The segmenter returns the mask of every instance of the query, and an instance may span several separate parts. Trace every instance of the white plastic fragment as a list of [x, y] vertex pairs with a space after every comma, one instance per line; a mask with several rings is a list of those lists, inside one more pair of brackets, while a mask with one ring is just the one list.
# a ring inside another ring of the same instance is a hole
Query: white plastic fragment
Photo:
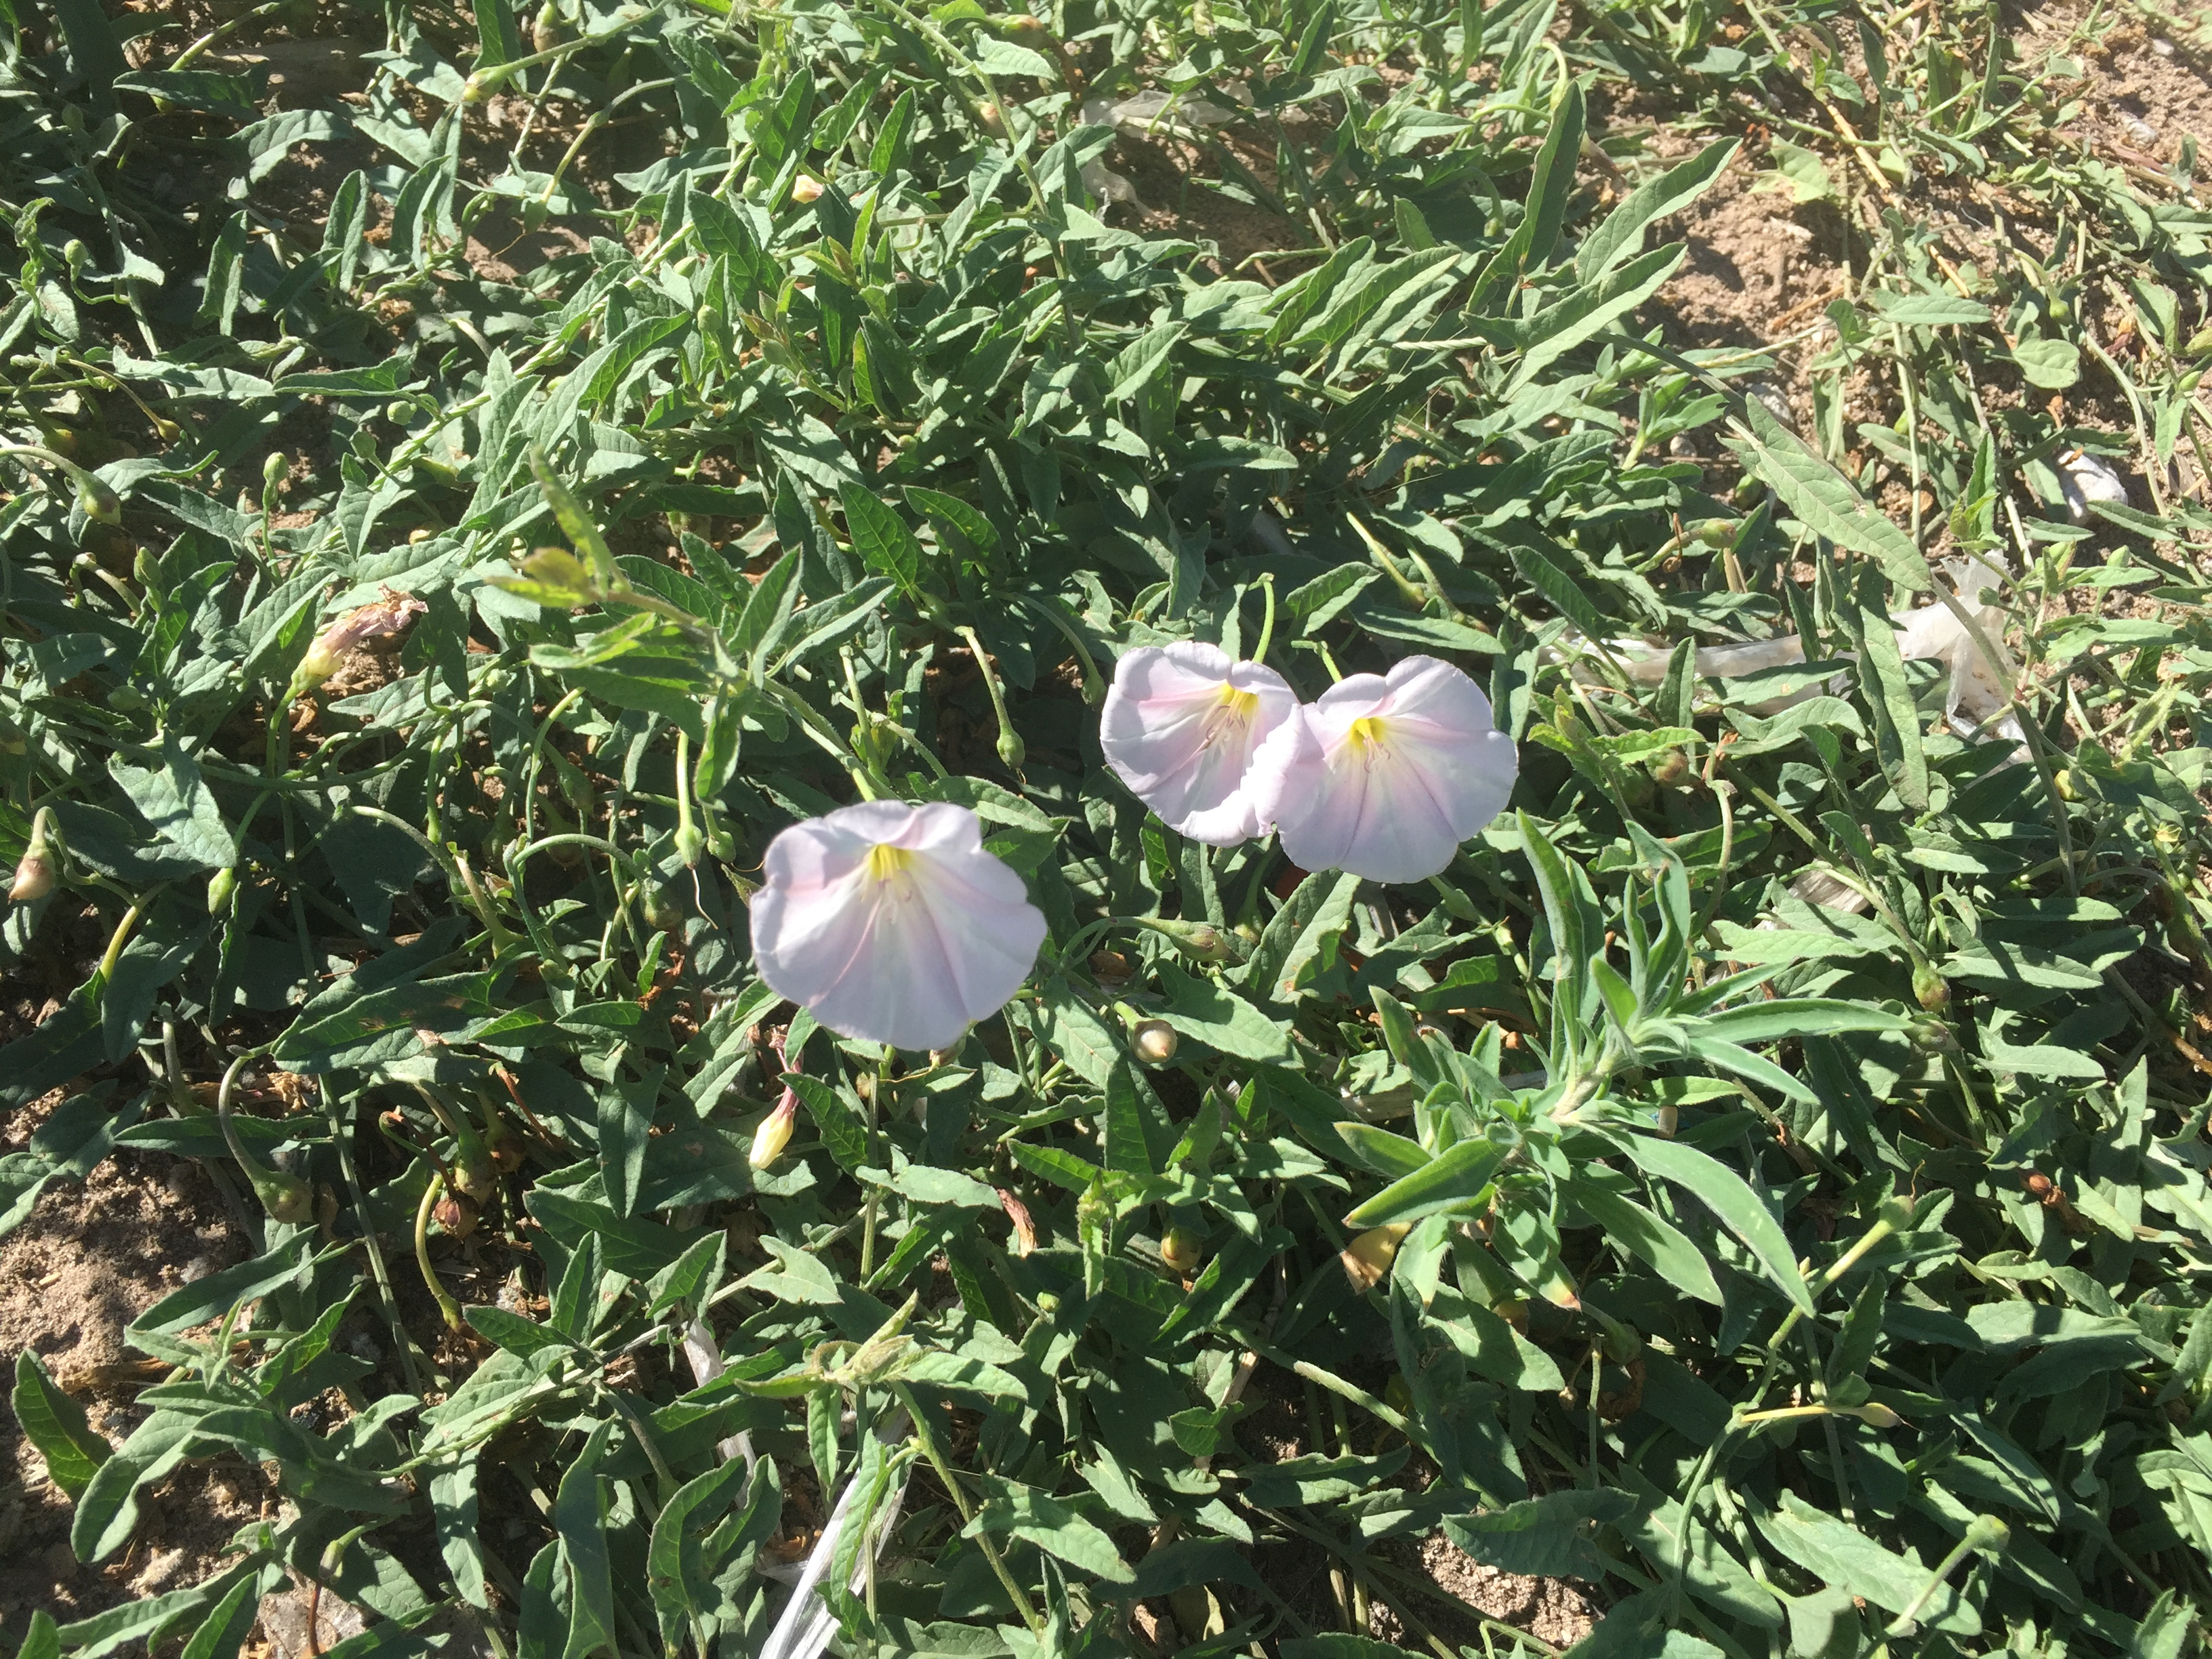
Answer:
[[2098, 501], [2124, 506], [2130, 500], [2125, 481], [2102, 459], [2076, 448], [2058, 458], [2056, 465], [2069, 518], [2076, 525], [2087, 524], [2091, 516], [2090, 503]]
[[[822, 1534], [799, 1571], [791, 1596], [757, 1659], [820, 1659], [837, 1630], [836, 1616], [818, 1591], [836, 1555], [843, 1528], [849, 1522], [858, 1481], [849, 1475]], [[848, 1589], [857, 1594], [865, 1585], [871, 1561], [878, 1556], [895, 1529], [908, 1486], [908, 1476], [902, 1474], [870, 1522], [872, 1536], [866, 1555], [856, 1565]], [[902, 1407], [876, 1427], [875, 1437], [887, 1445], [903, 1438], [910, 1419]]]
[[1133, 134], [1224, 125], [1237, 118], [1238, 112], [1203, 99], [1148, 89], [1119, 99], [1097, 95], [1084, 101], [1080, 115], [1085, 125], [1112, 126]]
[[[2002, 641], [2006, 612], [1989, 597], [2008, 576], [2002, 566], [1976, 556], [1946, 560], [1942, 567], [1960, 609], [1972, 620], [1998, 659], [1996, 671], [1960, 616], [1941, 596], [1917, 610], [1891, 613], [1900, 654], [1904, 659], [1942, 660], [1949, 671], [1945, 713], [1954, 730], [1962, 736], [1972, 734], [2009, 703], [2009, 680], [2015, 671]], [[1792, 634], [1768, 640], [1698, 648], [1695, 660], [1698, 678], [1729, 678], [1805, 661], [1802, 639]], [[1636, 639], [1606, 641], [1605, 648], [1636, 684], [1654, 685], [1664, 681], [1672, 647]], [[1552, 660], [1567, 660], [1572, 672], [1587, 684], [1596, 681], [1589, 641], [1570, 632], [1553, 648]], [[1838, 689], [1833, 684], [1809, 685], [1747, 707], [1753, 714], [1769, 716], [1805, 699]], [[1991, 730], [2021, 743], [2025, 738], [2008, 713]]]

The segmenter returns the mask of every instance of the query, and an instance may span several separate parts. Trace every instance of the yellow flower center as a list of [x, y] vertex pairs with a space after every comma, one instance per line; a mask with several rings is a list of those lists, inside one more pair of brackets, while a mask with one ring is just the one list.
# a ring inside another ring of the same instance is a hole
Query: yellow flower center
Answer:
[[908, 849], [888, 844], [878, 844], [871, 847], [867, 858], [867, 870], [871, 878], [879, 882], [887, 881], [906, 870], [915, 856]]
[[1224, 684], [1218, 693], [1217, 708], [1207, 719], [1202, 741], [1204, 746], [1210, 747], [1233, 737], [1249, 725], [1259, 702], [1257, 694]]
[[1366, 758], [1370, 751], [1380, 750], [1383, 746], [1387, 730], [1386, 723], [1381, 717], [1367, 716], [1355, 720], [1347, 729], [1346, 742], [1360, 758]]

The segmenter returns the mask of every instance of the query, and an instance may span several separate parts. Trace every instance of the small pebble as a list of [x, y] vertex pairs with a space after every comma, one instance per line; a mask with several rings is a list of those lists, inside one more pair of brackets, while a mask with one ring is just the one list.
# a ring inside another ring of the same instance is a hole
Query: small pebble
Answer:
[[2153, 49], [2159, 56], [2168, 58], [2174, 56], [2176, 49], [2172, 40], [2160, 37], [2153, 39], [2150, 43]]
[[2156, 143], [2160, 136], [2157, 129], [2130, 112], [2122, 110], [2118, 112], [2121, 125], [2131, 138], [2138, 144], [2148, 145]]

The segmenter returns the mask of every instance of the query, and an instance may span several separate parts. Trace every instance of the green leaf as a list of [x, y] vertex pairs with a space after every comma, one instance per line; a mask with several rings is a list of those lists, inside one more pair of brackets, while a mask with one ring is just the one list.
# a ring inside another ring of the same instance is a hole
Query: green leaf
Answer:
[[1749, 433], [1733, 445], [1751, 471], [1774, 490], [1791, 513], [1815, 532], [1843, 548], [1873, 557], [1893, 582], [1910, 591], [1924, 591], [1930, 586], [1925, 562], [1907, 535], [1863, 499], [1854, 484], [1779, 422], [1756, 398], [1745, 403]]
[[1885, 744], [1895, 757], [1898, 769], [1893, 776], [1899, 798], [1916, 811], [1924, 811], [1929, 800], [1928, 765], [1917, 704], [1909, 684], [1897, 636], [1873, 582], [1860, 583], [1860, 601], [1856, 610], [1844, 611], [1845, 623], [1862, 653], [1862, 667], [1872, 669], [1873, 685], [1864, 687]]
[[863, 486], [848, 483], [840, 486], [839, 495], [846, 514], [848, 533], [854, 547], [866, 562], [908, 592], [915, 591], [921, 559], [921, 546], [895, 509]]
[[[1778, 1552], [1823, 1582], [1893, 1613], [1903, 1613], [1927, 1583], [1929, 1571], [1917, 1559], [1893, 1552], [1856, 1528], [1814, 1508], [1792, 1492], [1784, 1491], [1779, 1511], [1752, 1512], [1758, 1530]], [[1960, 1595], [1956, 1583], [1946, 1582], [1921, 1609], [1917, 1621], [1923, 1626], [1967, 1638], [1980, 1634], [1980, 1620]]]
[[1443, 1524], [1448, 1536], [1477, 1561], [1508, 1572], [1538, 1577], [1573, 1577], [1598, 1582], [1606, 1575], [1607, 1559], [1595, 1545], [1595, 1528], [1621, 1520], [1636, 1508], [1634, 1498], [1618, 1490], [1567, 1490], [1512, 1504], [1491, 1512], [1445, 1518]]
[[647, 1583], [665, 1645], [672, 1650], [680, 1650], [696, 1621], [703, 1620], [719, 1607], [719, 1598], [707, 1572], [703, 1547], [706, 1534], [726, 1513], [748, 1474], [744, 1460], [734, 1459], [688, 1482], [670, 1497], [653, 1524], [647, 1552]]
[[1602, 1229], [1609, 1239], [1640, 1258], [1686, 1294], [1716, 1306], [1723, 1304], [1723, 1296], [1703, 1253], [1671, 1224], [1646, 1208], [1585, 1178], [1571, 1177], [1564, 1185], [1564, 1191]]
[[2069, 341], [2045, 338], [2021, 340], [2011, 353], [2023, 376], [2033, 386], [2049, 391], [2064, 391], [2075, 386], [2081, 378], [2081, 355], [2079, 347]]
[[1224, 1054], [1251, 1060], [1279, 1061], [1290, 1057], [1291, 1047], [1284, 1030], [1247, 1000], [1209, 981], [1194, 978], [1181, 971], [1171, 963], [1162, 961], [1158, 972], [1168, 1000], [1160, 1015], [1179, 1033], [1204, 1042]]
[[1091, 1577], [1109, 1584], [1130, 1584], [1134, 1577], [1105, 1533], [1072, 1506], [1040, 1488], [1001, 1480], [988, 1481], [991, 1495], [963, 1534], [978, 1537], [987, 1532], [1006, 1534], [1032, 1544]]
[[471, 1304], [463, 1309], [464, 1316], [472, 1328], [499, 1347], [526, 1358], [549, 1348], [573, 1349], [575, 1345], [562, 1333], [500, 1308], [487, 1304]]
[[868, 1132], [860, 1116], [848, 1106], [837, 1091], [823, 1079], [786, 1072], [781, 1080], [796, 1094], [807, 1110], [823, 1145], [836, 1163], [848, 1172], [856, 1170], [868, 1159]]
[[580, 1659], [603, 1650], [612, 1656], [621, 1650], [616, 1646], [611, 1565], [599, 1486], [599, 1466], [612, 1432], [613, 1424], [603, 1420], [593, 1427], [583, 1449], [562, 1476], [550, 1516], [569, 1575], [569, 1623], [561, 1659]]
[[110, 757], [107, 769], [118, 787], [160, 838], [204, 870], [230, 869], [238, 860], [238, 848], [198, 763], [173, 735], [161, 744], [158, 764], [148, 768], [128, 764], [118, 756]]
[[11, 1402], [19, 1426], [45, 1461], [49, 1479], [73, 1500], [78, 1497], [112, 1451], [110, 1444], [92, 1430], [82, 1407], [55, 1385], [35, 1355], [26, 1348], [17, 1355]]
[[1741, 1178], [1711, 1157], [1684, 1143], [1659, 1137], [1612, 1133], [1607, 1137], [1644, 1171], [1671, 1182], [1702, 1203], [1753, 1253], [1771, 1280], [1804, 1315], [1814, 1312], [1812, 1298], [1783, 1229], [1762, 1200]]
[[1489, 1185], [1504, 1158], [1504, 1148], [1486, 1139], [1458, 1142], [1418, 1170], [1402, 1177], [1357, 1207], [1344, 1220], [1347, 1226], [1367, 1228], [1419, 1219], [1428, 1215], [1452, 1211], [1476, 1198]]
[[1741, 142], [1731, 137], [1713, 141], [1694, 156], [1638, 186], [1619, 203], [1601, 223], [1583, 240], [1576, 257], [1576, 278], [1586, 286], [1605, 276], [1618, 263], [1635, 253], [1644, 231], [1652, 224], [1669, 217], [1692, 204], [1709, 188], [1735, 155]]
[[1349, 872], [1324, 872], [1309, 874], [1269, 922], [1240, 975], [1240, 983], [1247, 989], [1272, 1001], [1292, 1000], [1308, 966], [1334, 962], [1338, 939], [1350, 927], [1352, 906], [1360, 879]]

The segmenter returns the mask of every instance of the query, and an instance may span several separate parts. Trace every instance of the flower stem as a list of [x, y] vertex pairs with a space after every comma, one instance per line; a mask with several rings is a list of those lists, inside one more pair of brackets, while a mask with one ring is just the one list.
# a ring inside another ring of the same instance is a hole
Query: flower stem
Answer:
[[[938, 1443], [933, 1426], [910, 1389], [904, 1384], [892, 1383], [892, 1391], [907, 1410], [923, 1451], [946, 1489], [965, 1527], [974, 1522], [975, 1513]], [[1033, 1631], [1042, 1628], [1039, 1617], [986, 1531], [979, 1528], [975, 1535], [980, 1548], [1028, 1627]]]
[[258, 1054], [252, 1051], [236, 1056], [227, 1069], [218, 1088], [216, 1109], [220, 1127], [231, 1154], [244, 1172], [271, 1219], [293, 1226], [305, 1223], [311, 1211], [312, 1200], [307, 1184], [297, 1176], [268, 1168], [249, 1155], [235, 1130], [231, 1114], [231, 1095], [238, 1075]]
[[1270, 648], [1276, 617], [1276, 599], [1273, 572], [1264, 573], [1261, 579], [1264, 606], [1262, 626], [1255, 648], [1249, 659], [1264, 664]]
[[428, 1290], [437, 1303], [450, 1329], [459, 1332], [464, 1324], [459, 1306], [443, 1285], [430, 1262], [428, 1247], [428, 1230], [432, 1213], [447, 1185], [442, 1172], [434, 1170], [418, 1207], [414, 1231], [414, 1246], [419, 1269]]

